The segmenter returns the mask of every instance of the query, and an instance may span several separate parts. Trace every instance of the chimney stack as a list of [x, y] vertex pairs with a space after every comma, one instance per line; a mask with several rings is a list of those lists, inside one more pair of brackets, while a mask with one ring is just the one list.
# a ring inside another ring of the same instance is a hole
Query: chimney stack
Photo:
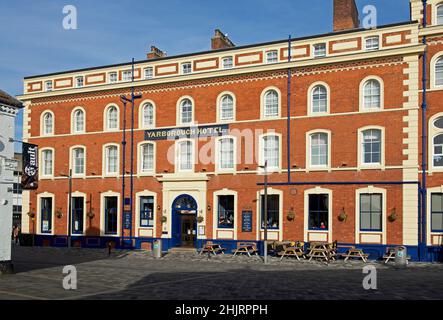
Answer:
[[147, 53], [147, 59], [152, 59], [161, 58], [166, 56], [166, 53], [162, 51], [156, 47], [155, 46], [151, 46], [151, 52]]
[[355, 0], [334, 0], [334, 14], [333, 12], [334, 17], [333, 26], [334, 32], [353, 29], [359, 28], [359, 15]]
[[235, 44], [224, 34], [218, 29], [216, 29], [215, 32], [214, 36], [211, 40], [211, 49], [214, 50], [226, 48], [235, 47]]

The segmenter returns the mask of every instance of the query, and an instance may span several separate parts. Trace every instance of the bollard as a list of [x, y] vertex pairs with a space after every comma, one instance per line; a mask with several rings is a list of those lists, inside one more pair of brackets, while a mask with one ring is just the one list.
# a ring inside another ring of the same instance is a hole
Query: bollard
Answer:
[[160, 258], [162, 257], [161, 240], [154, 240], [153, 243], [153, 257], [156, 258]]
[[395, 249], [395, 267], [398, 268], [406, 268], [407, 264], [407, 251], [406, 247], [402, 246], [397, 246]]
[[108, 242], [108, 256], [112, 255], [111, 254], [112, 246], [111, 242]]

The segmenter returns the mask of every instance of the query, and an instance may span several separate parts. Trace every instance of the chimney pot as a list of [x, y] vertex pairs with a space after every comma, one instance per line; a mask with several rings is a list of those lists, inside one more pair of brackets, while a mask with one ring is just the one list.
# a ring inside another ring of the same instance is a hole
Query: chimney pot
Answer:
[[334, 0], [333, 26], [334, 32], [353, 29], [359, 28], [359, 15], [355, 0]]
[[166, 56], [166, 52], [164, 52], [156, 47], [157, 46], [151, 46], [151, 50], [148, 54], [147, 52], [147, 59], [152, 59], [161, 58]]

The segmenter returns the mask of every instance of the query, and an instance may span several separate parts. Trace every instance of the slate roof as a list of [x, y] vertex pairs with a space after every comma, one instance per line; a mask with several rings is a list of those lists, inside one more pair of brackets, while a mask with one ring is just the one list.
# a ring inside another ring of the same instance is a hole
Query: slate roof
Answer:
[[4, 104], [5, 105], [14, 107], [18, 108], [22, 108], [23, 106], [22, 102], [21, 102], [5, 92], [1, 90], [0, 91], [0, 104]]

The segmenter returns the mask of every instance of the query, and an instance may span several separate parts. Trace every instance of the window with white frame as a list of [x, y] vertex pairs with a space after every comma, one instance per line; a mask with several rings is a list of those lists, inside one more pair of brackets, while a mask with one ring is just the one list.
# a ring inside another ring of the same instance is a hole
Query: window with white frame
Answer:
[[309, 194], [308, 211], [308, 224], [309, 230], [316, 230], [325, 231], [329, 229], [329, 194]]
[[182, 74], [188, 74], [192, 73], [192, 64], [189, 62], [185, 62], [187, 63], [182, 63], [181, 68], [182, 66]]
[[50, 135], [54, 133], [54, 121], [52, 113], [48, 112], [46, 112], [43, 116], [43, 127], [42, 134], [45, 135]]
[[326, 56], [326, 45], [325, 43], [321, 43], [319, 44], [315, 44], [314, 47], [314, 56], [315, 58], [324, 57]]
[[269, 63], [274, 63], [278, 62], [278, 54], [276, 50], [271, 50], [273, 51], [268, 51], [266, 54], [266, 62]]
[[133, 70], [126, 70], [122, 72], [122, 81], [132, 81], [133, 76], [132, 71]]
[[272, 170], [279, 169], [280, 163], [280, 145], [279, 136], [275, 135], [268, 135], [262, 137], [262, 161], [261, 165], [267, 164], [267, 169]]
[[377, 129], [370, 129], [362, 131], [362, 164], [381, 164], [382, 149], [382, 134], [381, 130]]
[[178, 143], [178, 165], [179, 171], [191, 171], [193, 168], [193, 149], [192, 142], [190, 141], [183, 141]]
[[84, 77], [82, 76], [78, 76], [80, 77], [76, 77], [76, 87], [79, 88], [83, 87], [84, 85]]
[[141, 157], [140, 162], [141, 160], [141, 171], [142, 173], [151, 172], [154, 170], [154, 158], [155, 160], [154, 153], [154, 145], [151, 143], [148, 143], [141, 145], [141, 149], [140, 151]]
[[145, 70], [145, 79], [149, 79], [153, 78], [153, 67], [147, 67]]
[[277, 117], [279, 114], [279, 96], [276, 90], [269, 90], [265, 93], [264, 98], [264, 116], [267, 117]]
[[226, 121], [233, 120], [234, 118], [234, 100], [232, 96], [228, 94], [221, 96], [220, 103], [220, 120], [222, 121]]
[[104, 221], [105, 219], [104, 233], [108, 235], [115, 235], [117, 234], [118, 222], [118, 197], [114, 196], [106, 196], [108, 197], [104, 197]]
[[434, 232], [443, 232], [443, 193], [432, 193], [431, 196], [431, 231]]
[[81, 133], [85, 131], [84, 110], [78, 109], [74, 111], [72, 123], [73, 123], [73, 132], [76, 133]]
[[143, 128], [149, 128], [154, 126], [154, 107], [152, 103], [148, 102], [144, 104], [142, 108], [142, 124]]
[[74, 148], [72, 151], [72, 162], [73, 174], [76, 175], [84, 175], [85, 173], [85, 152], [84, 148]]
[[106, 112], [106, 120], [105, 118], [106, 124], [106, 129], [109, 130], [114, 130], [118, 129], [118, 123], [119, 119], [118, 110], [116, 106], [109, 106]]
[[328, 133], [318, 132], [320, 133], [312, 133], [310, 136], [310, 166], [316, 166], [323, 167], [328, 165]]
[[316, 85], [312, 90], [312, 96], [311, 100], [312, 104], [312, 108], [311, 112], [314, 113], [323, 113], [327, 112], [328, 106], [328, 101], [327, 90], [325, 86], [321, 85]]
[[183, 124], [191, 123], [193, 120], [193, 108], [192, 101], [189, 99], [184, 99], [180, 102], [179, 119], [180, 123]]
[[53, 82], [51, 81], [46, 81], [45, 84], [45, 91], [52, 91], [53, 87]]
[[44, 150], [42, 150], [42, 158], [43, 170], [42, 175], [45, 176], [52, 176], [53, 174], [53, 151], [48, 149]]
[[366, 81], [363, 86], [363, 105], [365, 109], [380, 109], [381, 107], [381, 85], [379, 81], [374, 79], [373, 79]]
[[118, 158], [118, 150], [117, 146], [107, 146], [105, 149], [105, 166], [106, 174], [117, 174], [118, 172], [118, 167], [119, 163]]
[[[267, 194], [267, 229], [278, 229], [280, 224], [280, 195], [271, 195]], [[261, 195], [260, 199], [261, 207], [261, 228], [263, 229], [265, 225], [265, 208], [264, 204], [265, 196]]]
[[360, 194], [360, 206], [360, 231], [382, 231], [382, 194]]
[[142, 196], [138, 199], [140, 199], [140, 227], [153, 227], [154, 223], [154, 197], [152, 196]]
[[438, 86], [443, 86], [443, 57], [441, 57], [436, 61], [435, 66], [435, 85]]
[[437, 25], [443, 25], [443, 4], [441, 4], [437, 6], [437, 11], [436, 9], [437, 15]]
[[118, 80], [117, 76], [117, 72], [110, 72], [109, 75], [109, 82], [112, 83], [116, 83]]
[[42, 197], [41, 199], [40, 197], [40, 202], [41, 210], [40, 208], [41, 220], [41, 226], [40, 224], [41, 233], [45, 233], [49, 234], [52, 233], [52, 224], [53, 198], [51, 197]]
[[220, 195], [217, 197], [218, 203], [218, 228], [230, 228], [230, 229], [234, 228], [234, 217], [235, 207], [234, 209], [235, 203], [235, 199], [234, 195]]
[[234, 168], [234, 139], [232, 138], [224, 138], [219, 140], [219, 169], [224, 170], [233, 170]]
[[228, 69], [233, 68], [233, 58], [231, 57], [226, 57], [222, 59], [222, 65], [223, 69]]
[[437, 168], [443, 168], [443, 133], [438, 135], [433, 138], [433, 166]]
[[365, 45], [366, 51], [372, 51], [379, 50], [379, 37], [377, 36], [370, 36], [372, 37], [367, 37], [365, 40]]

